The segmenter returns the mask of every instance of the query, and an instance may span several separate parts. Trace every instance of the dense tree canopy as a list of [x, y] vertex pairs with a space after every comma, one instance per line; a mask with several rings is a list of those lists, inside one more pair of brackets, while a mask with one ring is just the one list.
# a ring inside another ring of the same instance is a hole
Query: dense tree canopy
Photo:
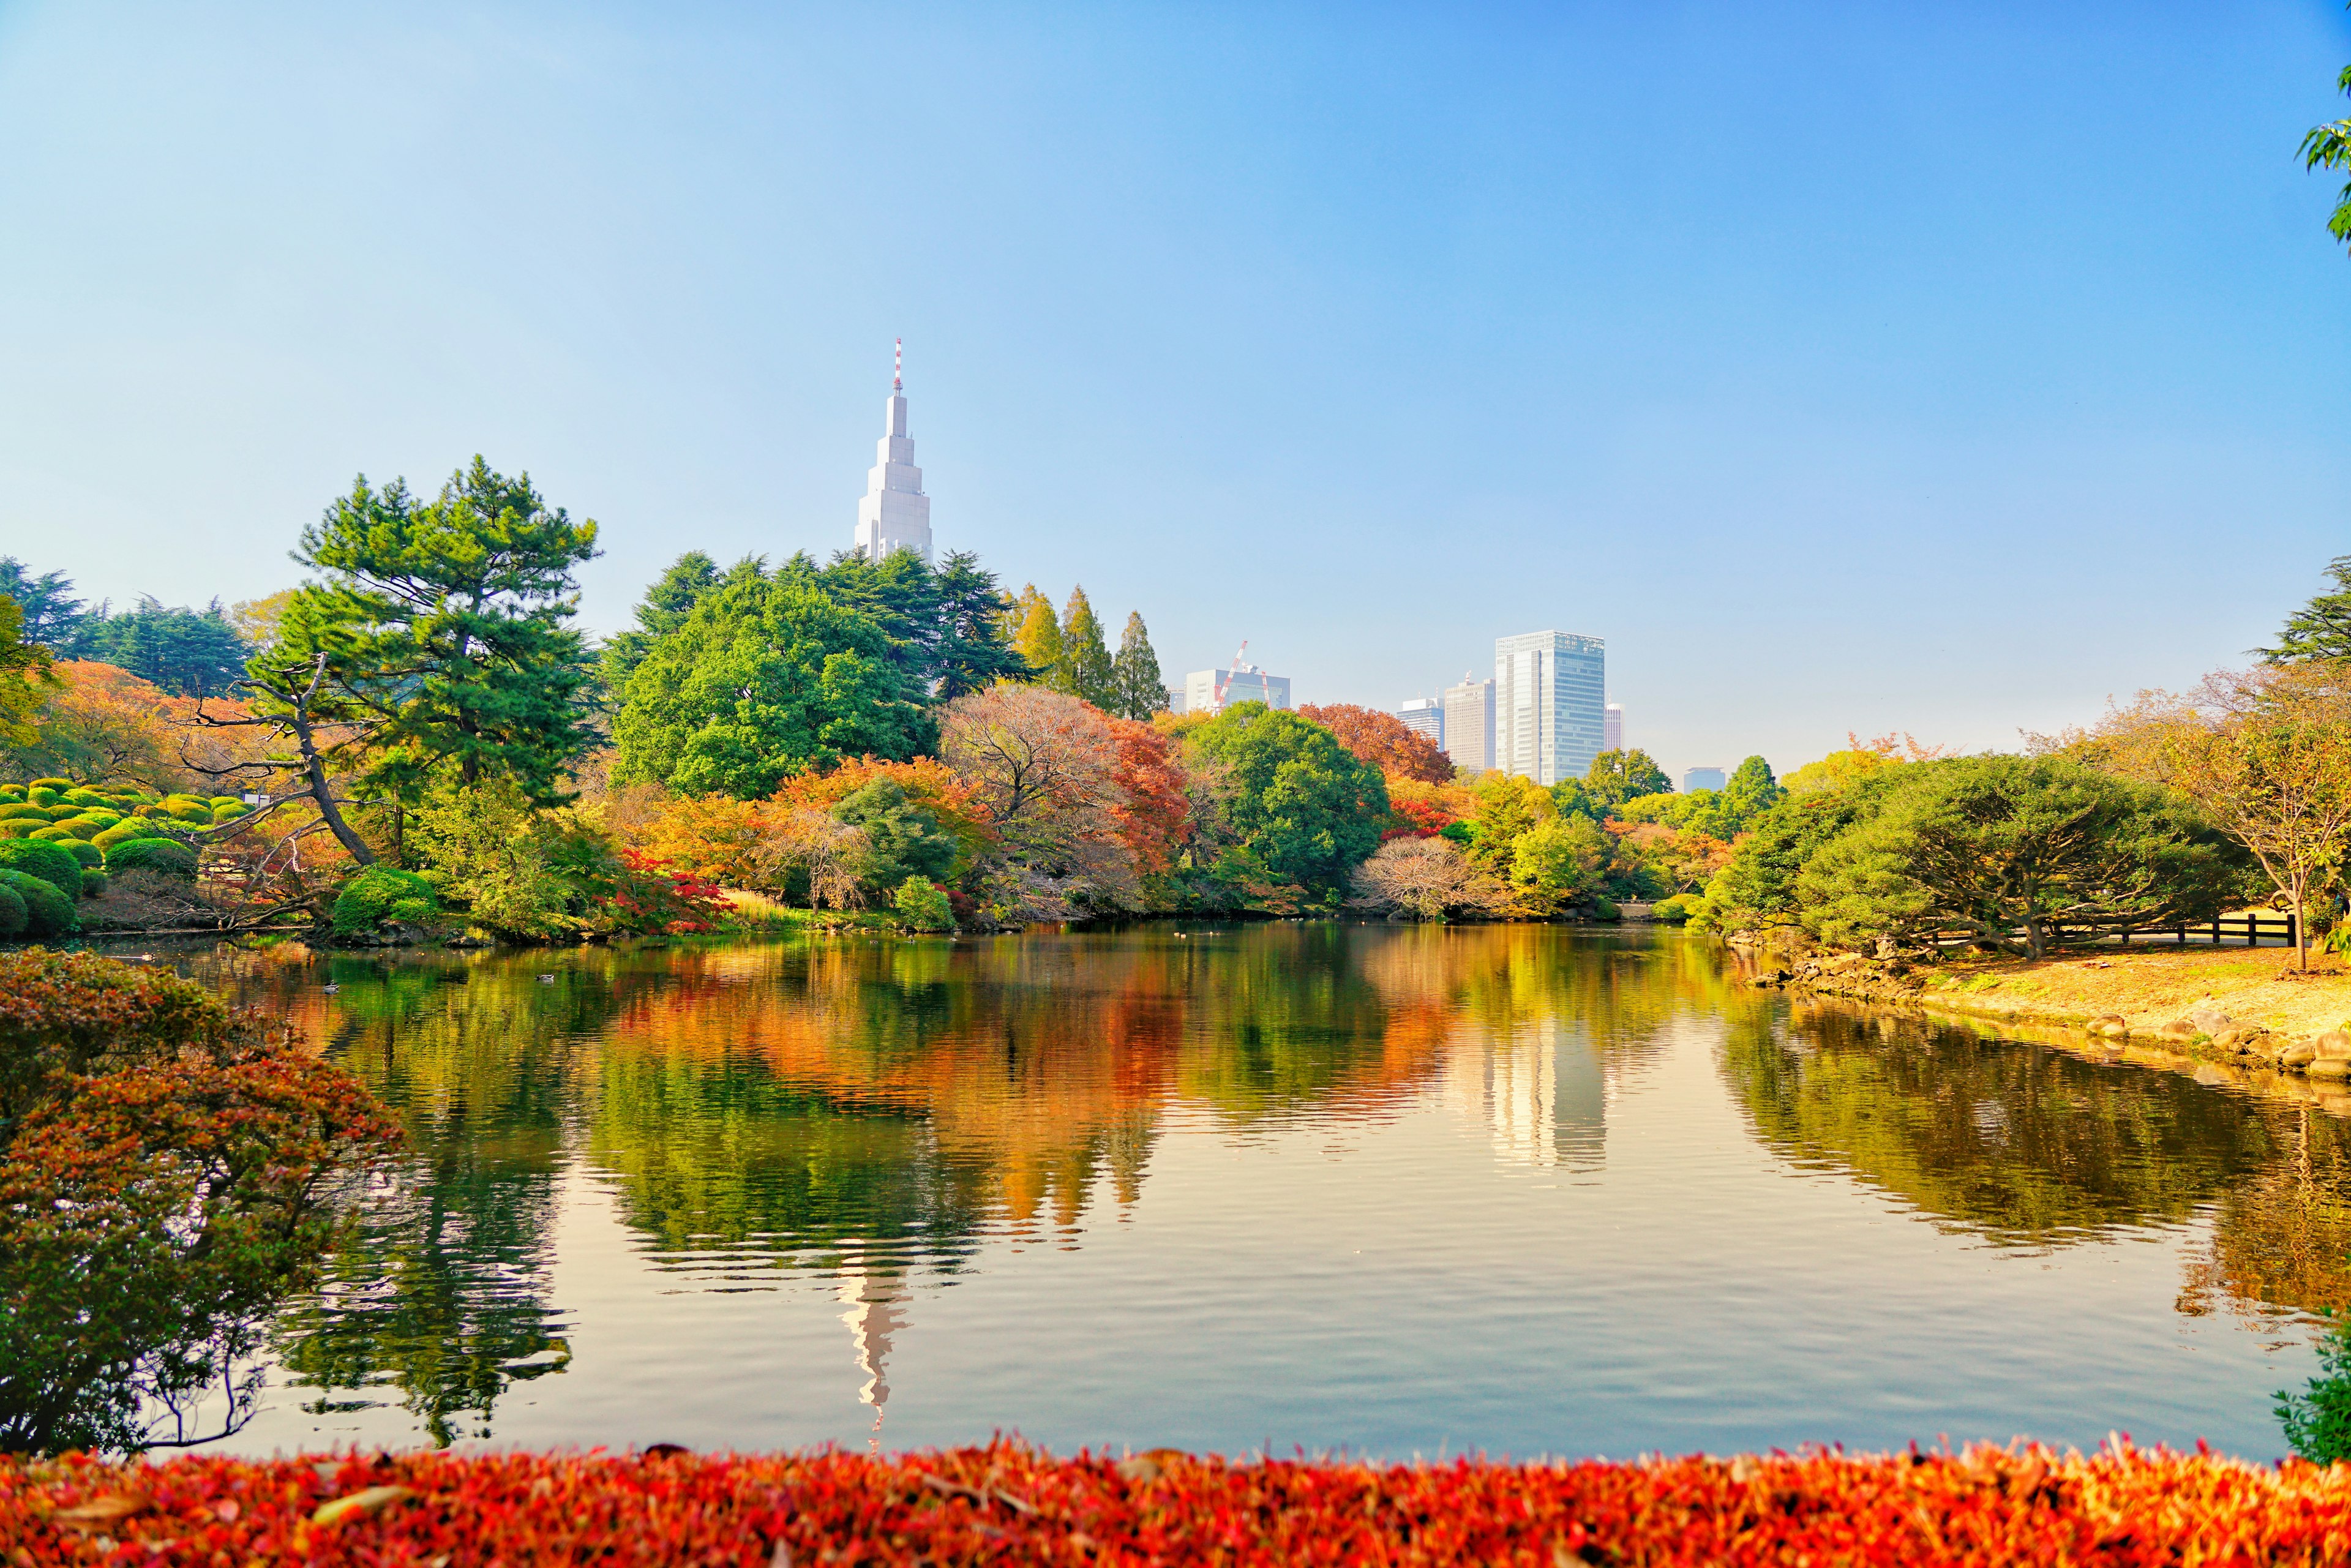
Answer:
[[1391, 776], [1440, 784], [1452, 779], [1455, 770], [1448, 758], [1426, 737], [1408, 727], [1395, 715], [1351, 704], [1306, 705], [1296, 710], [1302, 716], [1330, 729], [1351, 753]]
[[578, 603], [574, 570], [595, 554], [596, 525], [549, 507], [525, 476], [502, 476], [477, 456], [430, 501], [420, 501], [399, 481], [373, 488], [362, 477], [302, 535], [297, 560], [321, 574], [287, 606], [277, 647], [257, 663], [283, 685], [320, 665], [326, 676], [316, 716], [366, 729], [366, 776], [378, 790], [408, 801], [444, 771], [467, 786], [489, 777], [509, 778], [535, 802], [559, 798], [565, 771], [598, 736], [584, 695], [594, 670], [582, 633], [570, 622]]
[[2335, 558], [2326, 570], [2335, 585], [2335, 590], [2316, 594], [2305, 606], [2290, 615], [2275, 647], [2263, 651], [2263, 656], [2272, 663], [2351, 659], [2351, 555]]
[[1050, 683], [1110, 714], [1119, 708], [1113, 660], [1102, 625], [1081, 585], [1074, 588], [1064, 608], [1061, 625], [1062, 667]]
[[132, 610], [117, 614], [99, 613], [84, 619], [67, 644], [73, 656], [120, 667], [174, 695], [204, 697], [225, 695], [244, 675], [251, 647], [234, 627], [217, 599], [201, 612], [183, 607], [166, 608], [152, 597], [142, 597]]
[[24, 618], [20, 632], [24, 641], [59, 653], [70, 647], [73, 637], [88, 617], [81, 601], [73, 595], [71, 581], [61, 571], [54, 570], [36, 574], [14, 556], [0, 556], [0, 595], [16, 602]]
[[1312, 892], [1334, 896], [1346, 886], [1353, 870], [1376, 849], [1389, 809], [1385, 786], [1378, 768], [1349, 753], [1329, 729], [1292, 712], [1270, 709], [1259, 702], [1237, 704], [1189, 735], [1188, 744], [1227, 768], [1233, 790], [1228, 810], [1241, 843], [1274, 874]]
[[36, 718], [51, 684], [49, 651], [24, 634], [24, 615], [16, 600], [0, 594], [0, 745], [14, 747], [30, 745], [37, 737]]
[[1587, 772], [1583, 785], [1586, 798], [1604, 810], [1612, 809], [1635, 799], [1671, 791], [1671, 781], [1644, 749], [1602, 751], [1594, 759]]
[[634, 611], [636, 625], [614, 634], [603, 646], [601, 657], [604, 685], [611, 698], [618, 702], [630, 678], [657, 638], [675, 630], [720, 578], [712, 558], [698, 549], [682, 554], [647, 590]]
[[902, 760], [929, 747], [935, 735], [918, 680], [894, 654], [890, 639], [870, 617], [835, 602], [812, 575], [786, 569], [771, 576], [751, 561], [735, 567], [676, 628], [657, 640], [628, 683], [616, 727], [620, 779], [652, 780], [688, 793], [721, 793], [746, 799], [771, 793], [787, 777], [862, 753]]

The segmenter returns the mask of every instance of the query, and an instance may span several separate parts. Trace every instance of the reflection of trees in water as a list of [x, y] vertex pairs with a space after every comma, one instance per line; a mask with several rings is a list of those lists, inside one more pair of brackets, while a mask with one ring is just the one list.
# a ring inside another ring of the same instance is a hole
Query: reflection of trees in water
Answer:
[[1991, 1039], [1924, 1020], [1800, 1006], [1779, 1030], [1752, 1021], [1728, 1033], [1725, 1067], [1764, 1140], [1800, 1158], [1844, 1166], [1929, 1214], [2006, 1243], [2056, 1243], [2147, 1221], [2179, 1221], [2278, 1155], [2275, 1132], [2252, 1107], [2178, 1075], [2090, 1063], [2048, 1047]]
[[[489, 1435], [492, 1404], [510, 1383], [559, 1369], [568, 1354], [548, 1291], [572, 1034], [598, 1018], [596, 997], [541, 987], [527, 967], [451, 961], [389, 964], [339, 958], [321, 971], [298, 972], [271, 983], [272, 998], [390, 1106], [409, 1136], [409, 1156], [368, 1195], [359, 1234], [332, 1261], [325, 1289], [281, 1317], [278, 1353], [292, 1382], [320, 1391], [311, 1408], [322, 1413], [374, 1403], [363, 1391], [391, 1387], [436, 1443]], [[317, 986], [325, 977], [340, 985], [331, 1004]]]
[[2171, 1072], [2085, 1061], [2050, 1047], [1981, 1037], [1963, 1028], [1800, 1004], [1779, 1028], [1752, 1018], [1729, 1032], [1723, 1066], [1763, 1139], [1797, 1158], [1848, 1169], [1938, 1218], [2006, 1243], [2062, 1244], [2148, 1222], [2180, 1222], [2209, 1207], [2213, 1228], [2181, 1295], [2181, 1311], [2206, 1312], [2215, 1296], [2250, 1310], [2351, 1306], [2351, 1129], [2308, 1108], [2242, 1098]]
[[1702, 944], [1600, 944], [1550, 927], [1447, 930], [1311, 924], [965, 941], [852, 941], [535, 954], [337, 958], [307, 967], [250, 963], [219, 978], [285, 1009], [382, 1096], [409, 1130], [415, 1157], [371, 1198], [360, 1241], [336, 1263], [332, 1287], [284, 1320], [285, 1363], [330, 1409], [337, 1391], [392, 1387], [439, 1440], [480, 1430], [506, 1383], [560, 1367], [566, 1351], [547, 1285], [560, 1169], [569, 1151], [606, 1176], [620, 1214], [665, 1268], [732, 1279], [757, 1266], [818, 1267], [837, 1277], [873, 1404], [887, 1396], [883, 1358], [906, 1309], [905, 1276], [921, 1268], [953, 1270], [988, 1225], [1073, 1235], [1094, 1192], [1134, 1202], [1165, 1109], [1181, 1104], [1235, 1129], [1382, 1116], [1433, 1087], [1467, 1039], [1577, 1036], [1612, 1059], [1635, 1060], [1675, 1017], [1749, 1002]]

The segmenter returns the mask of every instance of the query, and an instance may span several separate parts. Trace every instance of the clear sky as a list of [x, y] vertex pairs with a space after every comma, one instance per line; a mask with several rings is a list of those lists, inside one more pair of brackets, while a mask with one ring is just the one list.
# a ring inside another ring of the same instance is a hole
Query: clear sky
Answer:
[[1060, 599], [1081, 581], [1113, 631], [1140, 609], [1171, 680], [1249, 647], [1306, 700], [1393, 704], [1490, 665], [1495, 635], [1549, 627], [1604, 636], [1628, 737], [1673, 769], [1761, 752], [1784, 771], [1862, 730], [1980, 748], [2095, 714], [2108, 695], [2184, 682], [2262, 643], [2351, 543], [2346, 406], [2351, 265], [2322, 228], [2336, 183], [2298, 168], [2301, 132], [2339, 114], [2351, 20], [2333, 0], [2192, 4], [860, 6], [0, 4], [0, 552], [67, 571], [93, 597], [235, 601], [290, 584], [295, 533], [358, 473], [429, 486], [476, 450], [603, 528], [584, 617], [609, 630], [679, 551], [826, 554], [849, 543], [898, 336], [937, 538]]

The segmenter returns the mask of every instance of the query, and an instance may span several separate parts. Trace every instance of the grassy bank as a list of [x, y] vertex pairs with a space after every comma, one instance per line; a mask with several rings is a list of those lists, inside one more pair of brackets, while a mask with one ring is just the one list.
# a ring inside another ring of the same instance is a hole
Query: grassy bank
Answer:
[[2351, 1470], [2112, 1448], [2088, 1458], [2029, 1449], [1860, 1457], [1834, 1453], [1523, 1465], [1471, 1460], [1392, 1466], [1320, 1460], [1229, 1461], [1160, 1449], [1144, 1457], [1061, 1458], [1002, 1441], [986, 1448], [878, 1458], [833, 1451], [782, 1456], [377, 1455], [246, 1461], [212, 1456], [118, 1468], [84, 1461], [0, 1462], [0, 1551], [18, 1564], [108, 1561], [160, 1565], [298, 1561], [314, 1564], [506, 1563], [807, 1564], [820, 1563], [1261, 1563], [1763, 1564], [2333, 1563], [2351, 1551]]
[[2048, 1022], [2076, 1023], [2110, 1014], [2122, 1016], [2134, 1035], [2153, 1034], [2193, 1009], [2213, 1005], [2235, 1020], [2291, 1037], [2308, 1038], [2351, 1020], [2351, 971], [2337, 958], [2314, 955], [2309, 974], [2298, 970], [2291, 948], [2190, 947], [2121, 948], [2034, 960], [1961, 960], [1917, 974], [1920, 998], [1989, 1016], [2012, 1016]]

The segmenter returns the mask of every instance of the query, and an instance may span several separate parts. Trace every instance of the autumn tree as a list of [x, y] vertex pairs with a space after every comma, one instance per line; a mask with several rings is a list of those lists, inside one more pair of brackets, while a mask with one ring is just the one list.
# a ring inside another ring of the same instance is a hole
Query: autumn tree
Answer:
[[1113, 662], [1113, 699], [1108, 710], [1127, 720], [1145, 722], [1168, 706], [1164, 677], [1140, 612], [1131, 612], [1124, 626], [1119, 649]]
[[298, 589], [287, 588], [258, 599], [237, 601], [230, 606], [226, 619], [252, 653], [266, 651], [276, 643], [283, 617]]
[[1064, 609], [1061, 623], [1062, 667], [1053, 685], [1108, 713], [1118, 711], [1119, 702], [1113, 661], [1102, 629], [1081, 586], [1074, 587]]
[[1515, 906], [1512, 894], [1500, 882], [1471, 863], [1455, 843], [1441, 838], [1408, 837], [1385, 843], [1353, 873], [1353, 905], [1397, 919], [1436, 921], [1506, 914]]
[[1012, 629], [1011, 646], [1022, 662], [1029, 678], [1058, 690], [1068, 690], [1061, 625], [1050, 604], [1033, 584], [1027, 585], [1008, 609], [1006, 617]]
[[2281, 898], [2296, 913], [2299, 961], [2307, 968], [2308, 917], [2314, 886], [2342, 865], [2351, 843], [2351, 662], [2314, 659], [2212, 675], [2190, 694], [2148, 693], [2078, 740], [2114, 771], [2163, 784], [2193, 802], [2212, 823], [2252, 855]]
[[154, 685], [114, 665], [85, 661], [62, 661], [51, 666], [54, 684], [40, 709], [35, 734], [14, 752], [16, 768], [27, 774], [55, 774], [93, 783], [121, 781], [169, 790], [179, 783], [172, 699]]
[[1074, 696], [1038, 685], [1003, 685], [967, 695], [947, 706], [939, 716], [941, 756], [973, 789], [998, 846], [984, 872], [988, 901], [1010, 919], [1058, 919], [1131, 906], [1137, 892], [1135, 858], [1118, 812], [1119, 735], [1111, 717]]
[[1296, 711], [1302, 716], [1327, 727], [1349, 752], [1392, 777], [1433, 783], [1445, 783], [1454, 777], [1453, 764], [1430, 739], [1407, 727], [1395, 715], [1351, 704], [1305, 705]]

